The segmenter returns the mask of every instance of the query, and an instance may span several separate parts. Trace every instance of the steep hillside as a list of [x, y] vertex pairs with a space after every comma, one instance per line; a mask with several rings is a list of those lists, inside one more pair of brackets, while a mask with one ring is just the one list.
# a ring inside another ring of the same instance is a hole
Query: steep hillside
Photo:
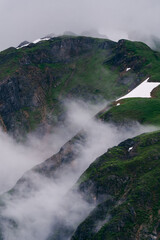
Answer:
[[[65, 204], [69, 215], [74, 216], [74, 211], [81, 212], [83, 205], [79, 204], [79, 199], [83, 199], [84, 202], [88, 204], [88, 210], [85, 211], [84, 218], [82, 216], [82, 221], [76, 230], [76, 224], [71, 224], [67, 221], [68, 215], [65, 217], [58, 212], [58, 217], [56, 214], [56, 225], [54, 218], [50, 234], [48, 240], [72, 239], [76, 240], [109, 239], [117, 240], [124, 239], [137, 239], [141, 240], [146, 239], [159, 239], [159, 223], [160, 225], [159, 211], [160, 207], [159, 202], [159, 195], [160, 183], [159, 179], [160, 163], [160, 156], [159, 152], [160, 144], [160, 131], [140, 135], [132, 139], [129, 139], [121, 143], [116, 147], [111, 148], [103, 155], [94, 161], [80, 178], [76, 184], [67, 194], [64, 199]], [[75, 171], [77, 165], [80, 153], [77, 147], [80, 144], [85, 147], [87, 137], [85, 132], [81, 132], [63, 146], [58, 153], [53, 156], [27, 173], [18, 181], [16, 185], [7, 195], [1, 196], [0, 219], [0, 228], [4, 229], [5, 224], [13, 231], [20, 228], [16, 218], [10, 219], [3, 217], [3, 210], [6, 204], [12, 204], [25, 202], [37, 193], [39, 187], [37, 184], [37, 177], [40, 173], [40, 179], [45, 182], [45, 178], [55, 181], [59, 181], [59, 173], [67, 174]], [[74, 194], [78, 194], [77, 203], [74, 200]], [[95, 208], [89, 213], [89, 205]], [[4, 240], [3, 230], [1, 232], [1, 239]], [[62, 204], [62, 213], [64, 209]]]
[[[132, 98], [128, 95], [133, 92], [129, 88], [129, 92], [125, 99], [121, 98], [112, 104], [110, 109], [104, 113], [99, 116], [105, 121], [113, 122], [119, 124], [125, 124], [133, 121], [137, 121], [143, 124], [151, 124], [159, 126], [160, 122], [159, 116], [160, 110], [159, 98], [160, 92], [160, 87], [158, 86], [153, 89], [150, 94], [152, 98], [145, 98], [145, 91], [146, 91], [145, 87], [141, 89], [141, 93], [139, 93], [139, 98], [136, 96]], [[160, 74], [159, 76], [160, 71], [159, 64], [160, 60], [158, 51], [157, 53], [148, 48], [148, 46], [142, 43], [137, 42], [133, 42], [121, 40], [121, 45], [125, 46], [120, 49], [116, 51], [121, 53], [112, 57], [108, 62], [110, 64], [116, 68], [120, 68], [122, 69], [128, 66], [129, 71], [134, 70], [134, 72], [140, 72], [140, 74], [147, 76], [148, 82], [160, 82]]]
[[[80, 153], [89, 145], [87, 141], [92, 140], [99, 144], [98, 133], [88, 139], [86, 128], [84, 128], [61, 148], [59, 152], [26, 173], [18, 181], [13, 189], [0, 197], [0, 239], [4, 240], [14, 238], [19, 240], [17, 236], [26, 237], [35, 240], [40, 236], [42, 240], [65, 240], [69, 239], [74, 240], [133, 240], [147, 240], [160, 239], [160, 218], [159, 187], [160, 155], [159, 151], [160, 145], [160, 132], [147, 133], [125, 141], [107, 151], [106, 145], [101, 157], [99, 152], [98, 157], [83, 174], [77, 183], [73, 186], [80, 175], [88, 166], [85, 158], [85, 166], [81, 169], [81, 162], [84, 155]], [[82, 37], [61, 36], [24, 47], [19, 49], [11, 48], [0, 53], [0, 123], [4, 130], [15, 135], [19, 133], [24, 134], [37, 128], [45, 133], [58, 123], [64, 119], [65, 113], [63, 102], [65, 98], [80, 98], [94, 102], [100, 99], [113, 100], [129, 92], [147, 78], [151, 81], [160, 82], [160, 53], [154, 51], [143, 43], [121, 40], [117, 43], [108, 40]], [[109, 139], [111, 132], [120, 124], [130, 128], [132, 122], [137, 121], [143, 124], [149, 124], [160, 125], [160, 87], [158, 86], [151, 92], [151, 98], [133, 98], [121, 99], [112, 103], [109, 110], [103, 109], [96, 117], [106, 122], [113, 122], [117, 125], [109, 125], [110, 131], [102, 129]], [[47, 231], [37, 231], [37, 213], [40, 209], [40, 205], [46, 214], [46, 207], [49, 213], [49, 227], [45, 222]], [[34, 200], [41, 202], [41, 194], [46, 197], [45, 188], [50, 189], [46, 204], [38, 205], [38, 211]], [[35, 211], [35, 218], [30, 218], [31, 211], [23, 215], [23, 209], [33, 204]], [[54, 209], [52, 199], [56, 197], [61, 204], [60, 212]], [[66, 190], [65, 176], [73, 178], [72, 186]], [[20, 217], [14, 211], [18, 205], [20, 213]], [[58, 182], [64, 185], [60, 194]], [[121, 141], [126, 138], [123, 130]], [[116, 133], [116, 138], [121, 130], [119, 127]], [[56, 193], [52, 191], [54, 187], [58, 189]], [[75, 219], [74, 213], [81, 216]], [[88, 156], [93, 154], [92, 147]], [[50, 201], [52, 208], [47, 208]], [[21, 216], [25, 222], [21, 221]], [[40, 233], [44, 236], [36, 235]], [[116, 144], [121, 142], [117, 140]], [[50, 213], [53, 207], [54, 211]]]
[[54, 38], [47, 41], [43, 41], [36, 44], [31, 44], [25, 48], [17, 49], [12, 48], [0, 53], [0, 66], [1, 70], [0, 75], [0, 105], [1, 124], [5, 130], [10, 131], [20, 130], [23, 132], [35, 129], [39, 124], [44, 125], [50, 124], [52, 125], [57, 122], [57, 118], [61, 113], [61, 107], [63, 98], [68, 97], [82, 97], [86, 99], [95, 99], [98, 94], [108, 99], [121, 94], [126, 88], [122, 89], [122, 85], [116, 83], [118, 76], [118, 74], [109, 70], [103, 63], [110, 55], [115, 45], [115, 43], [108, 40], [103, 40], [81, 37], [61, 37], [57, 38]]
[[141, 240], [158, 239], [160, 238], [160, 191], [160, 155], [159, 151], [160, 145], [160, 132], [156, 132], [154, 133], [144, 134], [138, 137], [124, 141], [118, 146], [108, 150], [109, 151], [96, 160], [86, 171], [78, 181], [78, 188], [82, 195], [90, 202], [96, 202], [97, 206], [83, 222], [79, 226], [73, 235], [72, 240], [103, 240], [107, 240], [111, 239], [116, 240], [124, 239], [128, 240], [137, 239]]
[[[37, 126], [48, 129], [55, 124], [61, 119], [63, 119], [64, 109], [62, 111], [62, 103], [64, 98], [76, 97], [95, 101], [100, 98], [109, 99], [113, 100], [117, 97], [122, 95], [136, 86], [147, 76], [151, 76], [150, 80], [159, 81], [159, 64], [160, 54], [152, 50], [146, 45], [141, 43], [122, 40], [117, 43], [103, 39], [97, 39], [85, 37], [68, 37], [63, 36], [54, 38], [34, 44], [33, 43], [20, 49], [10, 48], [0, 53], [0, 123], [5, 131], [14, 132], [19, 131], [23, 133], [34, 130]], [[126, 71], [127, 68], [132, 68], [128, 71]]]
[[134, 42], [126, 40], [120, 40], [117, 45], [115, 49], [114, 54], [111, 58], [111, 59], [107, 61], [107, 63], [114, 67], [119, 69], [121, 71], [126, 70], [126, 68], [129, 68], [141, 76], [141, 75], [150, 77], [150, 81], [154, 81], [159, 82], [160, 76], [159, 70], [160, 70], [159, 62], [160, 60], [160, 53], [155, 51], [154, 51], [145, 44], [141, 42]]

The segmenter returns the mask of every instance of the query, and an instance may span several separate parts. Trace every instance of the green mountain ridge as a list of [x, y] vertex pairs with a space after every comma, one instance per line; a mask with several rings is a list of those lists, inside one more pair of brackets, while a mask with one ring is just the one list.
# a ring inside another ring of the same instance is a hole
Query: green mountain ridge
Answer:
[[[35, 130], [38, 126], [45, 130], [58, 123], [59, 119], [63, 119], [64, 109], [62, 106], [63, 99], [76, 97], [91, 101], [95, 101], [100, 98], [108, 100], [113, 100], [131, 90], [144, 80], [145, 78], [150, 76], [150, 81], [160, 81], [159, 68], [160, 53], [154, 51], [143, 43], [137, 42], [133, 42], [126, 40], [121, 40], [117, 43], [104, 39], [97, 39], [86, 37], [76, 37], [64, 36], [54, 38], [34, 44], [28, 46], [20, 49], [10, 48], [0, 53], [0, 123], [5, 131], [15, 133], [19, 132], [22, 134]], [[127, 67], [131, 67], [130, 71], [126, 72]]]
[[[4, 130], [16, 136], [18, 131], [23, 135], [36, 129], [41, 129], [45, 133], [57, 124], [61, 120], [62, 122], [66, 111], [63, 107], [63, 99], [77, 97], [94, 103], [100, 99], [113, 100], [133, 89], [149, 76], [151, 81], [160, 82], [160, 53], [151, 49], [145, 43], [121, 40], [117, 43], [104, 39], [99, 39], [84, 37], [76, 37], [64, 36], [55, 38], [19, 49], [11, 48], [0, 53], [0, 123]], [[146, 133], [131, 139], [126, 140], [97, 158], [82, 175], [70, 191], [76, 191], [89, 204], [94, 204], [94, 208], [76, 228], [68, 226], [64, 221], [57, 220], [56, 231], [54, 226], [47, 240], [60, 240], [64, 239], [81, 240], [149, 240], [160, 239], [160, 130], [150, 133]], [[95, 116], [101, 121], [114, 123], [118, 126], [129, 126], [135, 121], [145, 125], [160, 125], [160, 86], [152, 91], [152, 98], [135, 98], [118, 100], [121, 104], [117, 107], [115, 102], [111, 103], [109, 110], [105, 109]], [[7, 194], [12, 197], [17, 196], [23, 188], [28, 190], [23, 194], [27, 196], [35, 189], [34, 182], [28, 180], [29, 173], [34, 172], [56, 181], [59, 171], [69, 168], [74, 169], [74, 161], [80, 152], [75, 151], [77, 144], [85, 145], [86, 137], [85, 132], [81, 131], [61, 148], [59, 152], [31, 170], [27, 172]], [[18, 225], [15, 219], [7, 219], [0, 216], [0, 240], [6, 240], [3, 235], [3, 224], [8, 221], [12, 230], [17, 229]], [[5, 193], [1, 198], [1, 208], [5, 207]], [[131, 68], [130, 72], [125, 70]]]
[[[51, 40], [29, 45], [29, 46], [18, 50], [13, 48], [12, 48], [0, 53], [0, 62], [1, 72], [0, 76], [1, 84], [1, 107], [0, 111], [1, 119], [1, 124], [5, 130], [13, 132], [17, 130], [29, 132], [34, 129], [39, 125], [52, 125], [58, 121], [58, 117], [62, 114], [62, 102], [64, 98], [77, 96], [89, 99], [95, 98], [95, 94], [98, 95], [109, 98], [116, 95], [123, 91], [122, 87], [118, 84], [114, 87], [118, 75], [103, 65], [104, 60], [110, 55], [115, 43], [108, 40], [103, 40], [81, 37], [60, 37], [51, 39]], [[112, 92], [108, 91], [113, 88]], [[112, 78], [112, 82], [108, 80]], [[10, 120], [12, 117], [12, 123]]]

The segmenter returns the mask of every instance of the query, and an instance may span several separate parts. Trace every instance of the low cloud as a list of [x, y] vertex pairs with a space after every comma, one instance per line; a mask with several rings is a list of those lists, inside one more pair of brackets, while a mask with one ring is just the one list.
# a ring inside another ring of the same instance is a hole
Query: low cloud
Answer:
[[[56, 152], [60, 144], [64, 143], [68, 138], [72, 136], [82, 128], [86, 135], [86, 140], [85, 145], [80, 143], [75, 145], [75, 151], [80, 152], [74, 161], [74, 169], [72, 164], [59, 172], [58, 178], [52, 179], [45, 177], [40, 174], [30, 171], [24, 184], [17, 185], [16, 193], [6, 194], [4, 198], [5, 206], [1, 206], [1, 222], [3, 229], [4, 239], [11, 240], [18, 240], [22, 239], [29, 240], [45, 240], [52, 233], [54, 236], [59, 226], [64, 226], [71, 230], [75, 229], [80, 222], [87, 216], [94, 206], [86, 202], [78, 193], [70, 191], [80, 176], [92, 162], [109, 148], [130, 137], [132, 137], [141, 133], [155, 130], [155, 127], [145, 127], [135, 123], [132, 127], [124, 128], [118, 128], [113, 125], [101, 122], [93, 117], [101, 108], [104, 104], [93, 105], [85, 103], [81, 101], [69, 101], [67, 104], [68, 113], [66, 116], [65, 131], [59, 129], [59, 136], [58, 133], [58, 128], [56, 135], [52, 135], [47, 138], [54, 140], [50, 146], [50, 153], [52, 148]], [[8, 170], [8, 175], [12, 174], [17, 176], [16, 167], [20, 168], [21, 174], [30, 167], [29, 166], [21, 168], [19, 165], [20, 157], [22, 162], [27, 162], [26, 153], [30, 156], [32, 156], [30, 165], [34, 165], [44, 157], [41, 157], [42, 152], [40, 146], [42, 146], [42, 142], [37, 140], [35, 141], [32, 140], [28, 146], [19, 145], [7, 136], [2, 133], [5, 137], [6, 148], [8, 155], [4, 155], [4, 160], [1, 164], [5, 170], [5, 161], [6, 163], [6, 170], [11, 160], [11, 156], [15, 154], [19, 156], [19, 160], [13, 161], [12, 165], [15, 164], [14, 168]], [[61, 239], [67, 240], [69, 235], [61, 234]], [[0, 179], [3, 184], [6, 180], [6, 175]], [[48, 145], [44, 145], [47, 153], [49, 148]], [[15, 152], [12, 150], [16, 145]], [[34, 146], [36, 146], [36, 151], [34, 150]], [[33, 147], [31, 143], [34, 143]], [[39, 156], [39, 160], [36, 157]], [[66, 138], [66, 133], [68, 134]]]
[[28, 135], [28, 137], [25, 143], [18, 143], [10, 136], [5, 133], [0, 129], [0, 193], [4, 192], [8, 190], [15, 185], [16, 181], [23, 175], [23, 173], [45, 160], [58, 151], [63, 144], [71, 138], [84, 126], [86, 121], [87, 121], [96, 114], [99, 110], [105, 106], [105, 103], [94, 105], [89, 105], [84, 103], [80, 101], [76, 102], [72, 102], [65, 100], [66, 110], [67, 111], [66, 118], [64, 124], [54, 129], [52, 134], [47, 134], [42, 138], [41, 138], [35, 134]]

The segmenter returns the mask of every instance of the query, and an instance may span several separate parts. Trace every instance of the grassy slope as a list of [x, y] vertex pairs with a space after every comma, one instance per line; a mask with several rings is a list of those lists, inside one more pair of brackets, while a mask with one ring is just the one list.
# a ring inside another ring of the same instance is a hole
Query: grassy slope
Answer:
[[[51, 95], [51, 99], [54, 95], [57, 99], [61, 95], [67, 95], [70, 91], [78, 86], [81, 86], [89, 89], [92, 94], [98, 93], [107, 98], [110, 99], [126, 91], [127, 87], [123, 87], [116, 84], [116, 81], [118, 77], [118, 71], [111, 71], [107, 66], [103, 64], [105, 60], [109, 57], [108, 51], [98, 48], [99, 44], [104, 42], [107, 40], [100, 39], [96, 39], [96, 43], [90, 43], [93, 45], [93, 49], [86, 54], [82, 54], [77, 57], [72, 59], [69, 63], [65, 62], [66, 63], [62, 62], [50, 64], [46, 63], [42, 64], [39, 64], [37, 67], [44, 73], [47, 68], [53, 69], [53, 75], [55, 70], [62, 73], [61, 79], [62, 78], [60, 83], [56, 89], [52, 87]], [[36, 45], [30, 49], [20, 49], [20, 55], [24, 51], [28, 54], [36, 52], [42, 48], [46, 49], [51, 46], [48, 41]], [[59, 42], [68, 37], [59, 38], [54, 40], [54, 42]], [[73, 38], [75, 37], [70, 37]]]
[[108, 121], [113, 121], [117, 123], [124, 123], [128, 121], [133, 120], [138, 121], [143, 124], [151, 124], [159, 126], [160, 124], [160, 99], [142, 98], [130, 98], [128, 99], [124, 99], [120, 101], [121, 105], [112, 107], [110, 110], [100, 116], [103, 120]]
[[[114, 106], [107, 112], [102, 115], [101, 116], [102, 119], [106, 121], [113, 121], [117, 123], [126, 123], [127, 121], [134, 120], [144, 124], [149, 124], [160, 125], [160, 87], [155, 88], [152, 93], [152, 98], [149, 99], [145, 98], [133, 98], [125, 99], [118, 101], [122, 104], [119, 106]], [[139, 42], [135, 42], [125, 41], [125, 47], [129, 55], [133, 55], [141, 58], [143, 61], [140, 72], [146, 76], [150, 76], [150, 81], [160, 81], [160, 64], [159, 66], [160, 58], [160, 53], [156, 52], [152, 50], [146, 45], [144, 44]]]
[[135, 71], [141, 74], [141, 75], [150, 77], [150, 81], [160, 81], [160, 64], [159, 66], [160, 58], [160, 53], [156, 51], [153, 50], [145, 44], [141, 42], [125, 40], [121, 40], [117, 53], [118, 55], [119, 53], [119, 59], [116, 59], [116, 56], [113, 56], [113, 62], [111, 58], [111, 63], [114, 63], [114, 64], [118, 63], [118, 69], [124, 69], [127, 67], [133, 67], [134, 71]]
[[[25, 106], [13, 115], [16, 117], [17, 125], [26, 127], [27, 131], [34, 129], [40, 123], [47, 119], [47, 112], [51, 112], [54, 117], [52, 119], [56, 121], [58, 114], [62, 111], [61, 106], [61, 99], [70, 96], [88, 98], [94, 100], [98, 95], [108, 100], [112, 100], [126, 93], [128, 89], [135, 87], [139, 82], [135, 83], [136, 78], [140, 81], [149, 76], [154, 80], [159, 81], [160, 77], [160, 69], [159, 65], [160, 59], [160, 53], [151, 50], [148, 46], [143, 43], [137, 42], [133, 42], [125, 40], [122, 45], [116, 43], [111, 52], [98, 46], [107, 40], [99, 39], [95, 39], [93, 43], [91, 38], [87, 38], [91, 40], [92, 49], [77, 56], [72, 55], [69, 61], [57, 61], [50, 63], [47, 61], [40, 61], [35, 63], [35, 59], [40, 59], [41, 54], [46, 54], [46, 51], [50, 51], [53, 45], [70, 38], [73, 39], [82, 39], [84, 38], [70, 37], [61, 37], [42, 42], [35, 45], [17, 50], [13, 48], [8, 49], [0, 53], [0, 81], [4, 82], [6, 78], [14, 76], [23, 68], [25, 74], [33, 75], [34, 71], [42, 75], [44, 79], [55, 77], [55, 83], [50, 86], [49, 90], [45, 91], [45, 100], [43, 103], [43, 107], [33, 108], [32, 109]], [[21, 64], [24, 58], [32, 60], [27, 65]], [[125, 73], [125, 67], [132, 67], [131, 71]], [[23, 124], [20, 123], [23, 118]], [[37, 118], [33, 117], [37, 114]], [[128, 78], [127, 82], [124, 81]], [[117, 65], [115, 66], [115, 61]]]
[[160, 81], [160, 64], [159, 66], [160, 58], [160, 53], [155, 51], [154, 51], [145, 44], [140, 42], [136, 42], [126, 41], [126, 48], [129, 53], [139, 57], [144, 60], [144, 62], [142, 66], [141, 71], [144, 75], [146, 75], [150, 76], [150, 81]]
[[[18, 125], [21, 126], [21, 120], [24, 119], [23, 122], [25, 128], [29, 131], [35, 128], [42, 120], [45, 114], [43, 110], [45, 108], [46, 112], [51, 112], [55, 117], [55, 122], [57, 116], [61, 111], [61, 107], [60, 100], [68, 96], [88, 98], [87, 97], [95, 98], [96, 95], [106, 99], [111, 99], [126, 92], [128, 87], [116, 83], [119, 76], [118, 72], [110, 70], [108, 66], [103, 64], [105, 60], [109, 57], [108, 51], [97, 46], [107, 40], [96, 39], [94, 43], [91, 42], [92, 49], [75, 57], [71, 57], [69, 61], [61, 61], [50, 63], [46, 62], [40, 63], [35, 63], [34, 60], [24, 65], [21, 63], [23, 58], [30, 59], [39, 57], [42, 51], [49, 51], [55, 43], [65, 40], [65, 36], [49, 41], [42, 42], [31, 47], [28, 47], [17, 50], [13, 48], [8, 49], [0, 53], [0, 81], [4, 82], [7, 78], [15, 76], [23, 69], [24, 73], [22, 74], [28, 74], [32, 75], [34, 71], [40, 74], [45, 78], [50, 77], [50, 78], [55, 77], [57, 83], [50, 85], [49, 91], [45, 89], [45, 101], [43, 104], [43, 108], [41, 106], [36, 109], [25, 106], [14, 114]], [[34, 115], [40, 116], [35, 119]]]
[[[155, 132], [153, 133], [143, 134], [127, 142], [127, 141], [111, 149], [95, 161], [86, 171], [79, 180], [79, 188], [83, 193], [83, 188], [87, 192], [88, 196], [95, 196], [98, 200], [98, 196], [102, 193], [106, 194], [106, 198], [94, 210], [83, 223], [80, 224], [74, 235], [73, 240], [103, 240], [114, 240], [151, 239], [151, 236], [160, 234], [160, 219], [159, 215], [160, 209], [160, 191], [159, 193], [160, 185], [160, 132]], [[129, 152], [128, 150], [132, 145], [133, 149]], [[107, 196], [113, 196], [108, 201]], [[92, 191], [91, 185], [95, 186]], [[97, 225], [101, 226], [96, 230]]]
[[[160, 53], [152, 50], [146, 44], [139, 42], [133, 42], [126, 40], [121, 44], [119, 51], [120, 55], [118, 60], [115, 55], [109, 60], [109, 64], [116, 66], [116, 69], [121, 70], [121, 71], [126, 69], [126, 67], [131, 67], [133, 71], [137, 72], [138, 75], [142, 75], [144, 81], [145, 77], [143, 76], [150, 77], [150, 81], [160, 81], [160, 64], [159, 66], [160, 58]], [[160, 94], [160, 87], [153, 90], [151, 99], [143, 98], [132, 98], [120, 100], [121, 105], [116, 107], [114, 103], [109, 111], [105, 113], [100, 116], [103, 120], [108, 121], [113, 121], [117, 123], [125, 123], [134, 120], [144, 124], [149, 124], [160, 125], [160, 100], [159, 102]]]

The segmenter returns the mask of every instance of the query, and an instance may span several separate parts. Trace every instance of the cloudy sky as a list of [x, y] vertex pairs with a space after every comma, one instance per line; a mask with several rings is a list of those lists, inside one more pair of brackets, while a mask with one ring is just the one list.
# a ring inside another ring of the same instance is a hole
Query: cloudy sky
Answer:
[[92, 29], [96, 29], [101, 33], [106, 35], [110, 38], [116, 40], [120, 38], [127, 38], [129, 33], [129, 38], [130, 38], [138, 34], [143, 35], [155, 35], [160, 37], [160, 33], [159, 29], [160, 23], [160, 0], [82, 0], [8, 0], [0, 0], [0, 50], [4, 49], [10, 46], [16, 46], [21, 42], [25, 40], [32, 41], [40, 37], [42, 37], [50, 33], [54, 33], [59, 34], [65, 31], [72, 31], [78, 33]]

